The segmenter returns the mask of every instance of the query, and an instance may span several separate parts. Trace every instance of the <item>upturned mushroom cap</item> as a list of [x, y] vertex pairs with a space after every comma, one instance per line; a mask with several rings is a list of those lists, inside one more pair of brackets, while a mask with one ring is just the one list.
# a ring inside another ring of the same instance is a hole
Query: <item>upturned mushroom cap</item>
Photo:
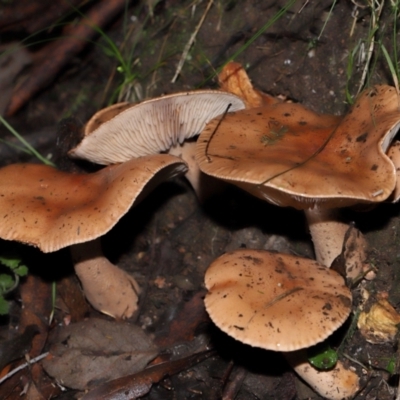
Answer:
[[235, 184], [256, 196], [278, 205], [291, 206], [300, 209], [311, 208], [317, 203], [319, 207], [330, 208], [353, 205], [359, 203], [375, 203], [383, 201], [393, 192], [396, 182], [395, 168], [385, 153], [400, 125], [399, 100], [395, 88], [388, 86], [376, 86], [363, 92], [349, 113], [343, 118], [317, 114], [298, 104], [282, 103], [268, 105], [264, 107], [240, 111], [216, 118], [208, 124], [198, 139], [196, 158], [202, 171], [210, 175]]
[[69, 152], [72, 157], [85, 159], [96, 163], [105, 165], [120, 162], [124, 162], [133, 158], [165, 151], [200, 133], [204, 128], [207, 122], [219, 115], [224, 113], [231, 104], [229, 111], [236, 111], [244, 108], [244, 101], [232, 94], [219, 91], [208, 90], [174, 94], [142, 102], [119, 113], [113, 118], [99, 126], [88, 134], [76, 148]]
[[246, 344], [271, 350], [292, 351], [308, 347], [322, 341], [343, 324], [350, 312], [352, 297], [341, 276], [312, 260], [285, 254], [273, 253], [267, 251], [246, 249], [234, 251], [221, 256], [211, 264], [205, 275], [205, 283], [208, 290], [205, 300], [206, 308], [211, 318], [218, 327], [229, 335]]
[[2, 223], [0, 227], [0, 237], [7, 240], [15, 240], [39, 247], [43, 252], [51, 252], [70, 245], [90, 241], [107, 233], [141, 196], [145, 195], [161, 181], [178, 174], [186, 172], [186, 166], [178, 157], [159, 154], [131, 160], [123, 164], [109, 166], [93, 174], [71, 174], [59, 171], [49, 166], [30, 164], [14, 164], [0, 169], [0, 212]]
[[123, 102], [121, 103], [117, 103], [105, 108], [100, 110], [95, 113], [85, 125], [84, 134], [86, 136], [88, 135], [98, 128], [99, 126], [115, 117], [123, 111], [129, 108], [134, 106], [134, 104], [127, 102]]

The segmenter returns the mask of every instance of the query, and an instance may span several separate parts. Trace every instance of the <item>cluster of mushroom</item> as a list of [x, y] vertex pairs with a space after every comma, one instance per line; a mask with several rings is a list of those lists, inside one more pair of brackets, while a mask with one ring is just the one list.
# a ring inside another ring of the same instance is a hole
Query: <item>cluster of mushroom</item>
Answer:
[[[189, 129], [193, 134], [182, 134], [179, 126], [166, 125], [162, 130], [173, 134], [159, 140], [159, 127], [153, 127], [159, 113], [150, 112], [151, 119], [147, 119], [146, 109], [155, 110], [151, 107], [165, 108], [160, 99], [143, 103], [143, 108], [124, 104], [107, 109], [93, 118], [84, 139], [70, 154], [102, 164], [121, 162], [146, 154], [168, 150], [172, 144], [176, 146], [169, 152], [178, 155], [189, 163], [190, 179], [195, 190], [200, 191], [199, 170], [210, 176], [234, 184], [271, 203], [304, 210], [313, 239], [318, 265], [314, 261], [261, 251], [240, 250], [223, 256], [212, 264], [206, 274], [206, 284], [209, 290], [206, 300], [206, 307], [213, 321], [223, 330], [237, 339], [252, 345], [285, 352], [287, 358], [301, 376], [325, 397], [335, 399], [352, 395], [358, 389], [358, 377], [339, 362], [333, 371], [317, 372], [308, 364], [302, 350], [325, 339], [344, 322], [351, 310], [351, 294], [344, 281], [336, 272], [327, 269], [342, 251], [344, 240], [349, 227], [337, 218], [337, 208], [361, 204], [376, 204], [397, 195], [396, 157], [399, 153], [397, 144], [390, 146], [400, 124], [397, 93], [393, 87], [377, 86], [364, 92], [348, 114], [344, 117], [317, 114], [299, 105], [278, 100], [254, 89], [242, 68], [231, 62], [220, 76], [222, 89], [238, 96], [229, 109], [225, 105], [216, 112], [218, 116], [203, 129]], [[167, 101], [169, 114], [175, 114], [181, 103], [190, 104], [181, 94], [163, 98]], [[355, 263], [347, 259], [347, 274], [352, 280], [362, 273], [363, 257], [359, 257]], [[298, 328], [297, 342], [285, 342], [285, 332], [292, 331], [295, 317]], [[322, 300], [318, 311], [307, 308], [307, 302], [302, 297]], [[281, 306], [292, 304], [287, 313], [289, 323], [284, 321]], [[197, 144], [183, 141], [201, 132]], [[264, 286], [275, 274], [279, 276], [272, 286]], [[147, 144], [138, 141], [144, 130]], [[319, 281], [319, 286], [308, 287], [311, 280]], [[313, 271], [312, 277], [307, 278], [304, 270]], [[364, 250], [364, 242], [359, 240], [360, 252]], [[196, 109], [198, 105], [192, 102], [189, 108]], [[321, 282], [315, 277], [321, 274]], [[256, 292], [256, 300], [250, 296]]]
[[[127, 211], [161, 181], [184, 172], [201, 197], [201, 173], [236, 185], [258, 197], [277, 205], [294, 207], [305, 211], [313, 239], [317, 261], [259, 250], [239, 250], [223, 255], [212, 263], [205, 276], [207, 289], [206, 307], [213, 321], [228, 334], [250, 345], [284, 352], [298, 373], [326, 398], [337, 399], [350, 396], [358, 389], [358, 377], [339, 363], [333, 371], [317, 372], [309, 366], [301, 350], [324, 340], [345, 321], [351, 311], [351, 294], [342, 277], [328, 268], [341, 252], [348, 226], [337, 219], [336, 209], [359, 204], [372, 204], [399, 197], [397, 170], [400, 166], [400, 146], [392, 141], [400, 125], [399, 99], [394, 87], [376, 86], [365, 91], [347, 115], [343, 117], [316, 114], [298, 104], [284, 102], [255, 90], [240, 65], [231, 62], [221, 75], [221, 91], [197, 91], [166, 96], [134, 105], [123, 102], [96, 113], [86, 126], [82, 142], [69, 152], [71, 156], [107, 166], [94, 174], [67, 174], [48, 167], [36, 165], [13, 165], [0, 169], [0, 207], [3, 223], [0, 229], [0, 237], [33, 245], [48, 253], [70, 245], [76, 271], [88, 300], [96, 309], [117, 318], [129, 318], [137, 308], [139, 288], [135, 280], [104, 258], [97, 239], [111, 229]], [[356, 264], [348, 263], [348, 275], [353, 279], [362, 272], [363, 262], [361, 258]], [[289, 341], [285, 335], [296, 327], [296, 340]], [[339, 388], [336, 383], [338, 376], [347, 380]], [[200, 134], [197, 144], [189, 139]]]
[[[0, 237], [7, 240], [15, 240], [38, 247], [45, 252], [51, 252], [70, 246], [76, 272], [81, 282], [86, 297], [95, 309], [116, 318], [130, 318], [136, 310], [140, 288], [134, 278], [111, 263], [103, 256], [98, 238], [108, 232], [131, 207], [136, 204], [159, 183], [176, 175], [192, 173], [195, 180], [200, 171], [193, 167], [194, 147], [181, 145], [184, 140], [200, 133], [208, 121], [230, 109], [234, 111], [244, 108], [244, 102], [237, 96], [221, 91], [210, 90], [176, 94], [133, 105], [125, 103], [112, 106], [95, 114], [85, 127], [85, 137], [80, 145], [70, 152], [72, 156], [84, 158], [107, 166], [93, 174], [74, 174], [62, 172], [48, 166], [32, 164], [15, 164], [0, 169], [0, 209], [2, 221], [0, 228]], [[170, 148], [178, 154], [183, 153], [182, 158], [172, 154], [160, 154]]]
[[[351, 310], [351, 295], [342, 278], [328, 268], [341, 253], [349, 226], [338, 219], [337, 208], [365, 204], [376, 204], [385, 200], [398, 201], [398, 142], [391, 143], [400, 126], [400, 97], [393, 87], [381, 85], [365, 90], [347, 115], [343, 117], [317, 114], [298, 104], [270, 100], [259, 95], [248, 97], [247, 108], [216, 119], [210, 122], [198, 138], [196, 158], [201, 170], [206, 174], [236, 185], [258, 197], [279, 206], [288, 206], [304, 210], [314, 244], [318, 264], [312, 261], [281, 254], [272, 254], [264, 251], [240, 250], [223, 256], [213, 262], [206, 274], [206, 285], [209, 291], [205, 300], [207, 310], [215, 323], [228, 334], [245, 343], [267, 349], [284, 351], [289, 362], [295, 369], [315, 390], [328, 399], [341, 399], [354, 395], [358, 389], [358, 376], [340, 363], [331, 371], [318, 372], [308, 364], [304, 349], [325, 339], [344, 322]], [[361, 237], [356, 243], [361, 256], [345, 260], [347, 277], [353, 280], [363, 273], [365, 242]], [[231, 64], [232, 74], [243, 74], [237, 80], [245, 82], [247, 90], [239, 90], [242, 94], [251, 93], [250, 83], [238, 64]], [[326, 281], [313, 286], [320, 272]], [[313, 292], [317, 287], [322, 291], [317, 294]], [[337, 286], [330, 282], [334, 278]]]

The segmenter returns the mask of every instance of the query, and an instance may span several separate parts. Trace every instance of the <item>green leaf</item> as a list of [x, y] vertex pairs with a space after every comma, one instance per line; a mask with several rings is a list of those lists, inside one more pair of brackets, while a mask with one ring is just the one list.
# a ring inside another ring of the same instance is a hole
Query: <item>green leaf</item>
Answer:
[[28, 270], [27, 266], [23, 265], [20, 265], [20, 266], [14, 269], [13, 272], [19, 276], [22, 277], [27, 275], [28, 274]]
[[5, 292], [14, 286], [15, 282], [15, 281], [11, 275], [5, 274], [0, 274], [0, 294], [4, 293]]
[[393, 356], [392, 356], [389, 361], [386, 367], [386, 369], [392, 376], [395, 372], [396, 364], [396, 358]]
[[17, 257], [13, 256], [0, 256], [0, 263], [7, 267], [11, 269], [14, 269], [18, 267], [21, 262], [21, 259]]
[[331, 348], [328, 344], [324, 343], [312, 347], [308, 349], [307, 354], [308, 352], [308, 359], [311, 365], [317, 369], [322, 370], [328, 370], [334, 367], [338, 360], [338, 356], [336, 351]]
[[0, 315], [5, 315], [9, 313], [9, 303], [3, 298], [5, 297], [0, 296]]

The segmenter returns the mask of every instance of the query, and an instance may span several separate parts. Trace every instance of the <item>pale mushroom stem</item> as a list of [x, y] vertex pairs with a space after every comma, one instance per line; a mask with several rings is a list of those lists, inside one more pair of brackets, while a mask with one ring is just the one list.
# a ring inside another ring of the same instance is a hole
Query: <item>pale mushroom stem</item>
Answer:
[[340, 400], [346, 398], [351, 398], [355, 395], [359, 388], [359, 378], [355, 372], [345, 368], [339, 360], [333, 370], [323, 371], [318, 371], [310, 365], [307, 359], [307, 354], [305, 350], [300, 350], [293, 352], [283, 353], [288, 362], [300, 377], [318, 393], [325, 398], [331, 400]]
[[92, 241], [71, 246], [71, 252], [76, 273], [81, 283], [85, 295], [90, 304], [99, 311], [115, 318], [127, 318], [131, 317], [138, 307], [139, 287], [134, 278], [113, 264], [103, 255], [100, 242], [100, 238]]
[[304, 209], [315, 250], [316, 260], [327, 267], [331, 267], [332, 263], [338, 255], [342, 252], [345, 235], [349, 228], [348, 224], [340, 222], [337, 209], [321, 209], [316, 206], [312, 209]]
[[188, 164], [188, 170], [185, 175], [186, 178], [193, 188], [200, 202], [204, 202], [206, 200], [213, 194], [214, 194], [224, 186], [224, 182], [223, 182], [203, 173], [200, 169], [195, 157], [196, 153], [196, 142], [190, 142], [186, 141], [181, 145], [177, 145], [169, 149], [169, 154], [179, 157]]

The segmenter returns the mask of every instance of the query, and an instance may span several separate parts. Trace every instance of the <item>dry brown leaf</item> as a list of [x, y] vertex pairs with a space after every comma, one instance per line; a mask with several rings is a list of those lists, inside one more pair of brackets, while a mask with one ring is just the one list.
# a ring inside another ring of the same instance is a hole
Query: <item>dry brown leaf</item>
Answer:
[[138, 373], [123, 377], [101, 385], [84, 396], [81, 400], [131, 400], [140, 398], [150, 391], [152, 384], [156, 383], [166, 376], [170, 376], [182, 371], [186, 370], [192, 366], [206, 359], [216, 353], [212, 350], [208, 350], [180, 359], [173, 361], [167, 362], [150, 367]]
[[158, 353], [158, 349], [140, 327], [128, 323], [109, 321], [94, 318], [61, 328], [57, 333], [50, 350], [50, 357], [46, 358], [43, 363], [45, 370], [62, 384], [68, 387], [82, 390], [116, 378], [142, 370]]
[[377, 302], [373, 304], [368, 312], [363, 311], [360, 314], [357, 325], [360, 330], [361, 334], [365, 337], [368, 342], [376, 344], [379, 343], [384, 343], [393, 341], [398, 331], [398, 325], [400, 322], [400, 315], [385, 298], [380, 298]]

